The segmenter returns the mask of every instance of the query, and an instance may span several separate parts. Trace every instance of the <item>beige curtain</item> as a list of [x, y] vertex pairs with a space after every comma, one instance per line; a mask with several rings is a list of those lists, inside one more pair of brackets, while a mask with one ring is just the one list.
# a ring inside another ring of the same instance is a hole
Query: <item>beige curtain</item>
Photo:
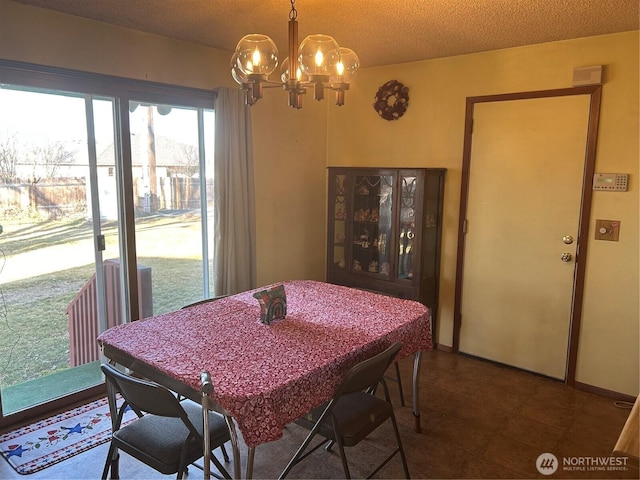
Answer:
[[256, 287], [255, 242], [255, 202], [250, 108], [245, 105], [242, 89], [218, 88], [215, 93], [215, 124], [214, 189], [215, 193], [214, 214], [214, 295], [234, 294]]

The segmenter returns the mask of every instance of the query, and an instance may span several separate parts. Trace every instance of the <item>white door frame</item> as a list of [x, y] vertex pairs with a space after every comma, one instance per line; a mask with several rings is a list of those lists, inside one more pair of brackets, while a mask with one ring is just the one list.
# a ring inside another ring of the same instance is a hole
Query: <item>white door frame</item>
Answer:
[[590, 95], [590, 108], [586, 141], [582, 197], [579, 215], [579, 224], [576, 257], [576, 272], [574, 280], [565, 381], [566, 385], [574, 385], [578, 346], [586, 265], [586, 257], [588, 238], [597, 137], [602, 88], [600, 84], [571, 88], [469, 97], [466, 101], [463, 156], [459, 219], [456, 275], [454, 308], [453, 351], [458, 353], [460, 340], [461, 312], [465, 242], [465, 232], [470, 173], [472, 139], [474, 108], [476, 103], [496, 102], [526, 99], [582, 95]]

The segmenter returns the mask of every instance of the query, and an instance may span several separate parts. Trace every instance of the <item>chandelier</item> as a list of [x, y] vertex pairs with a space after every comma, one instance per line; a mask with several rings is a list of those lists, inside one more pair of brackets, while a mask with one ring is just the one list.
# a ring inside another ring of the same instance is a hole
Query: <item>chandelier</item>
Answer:
[[269, 76], [275, 71], [279, 63], [277, 46], [269, 36], [260, 34], [250, 34], [243, 37], [238, 43], [231, 61], [231, 73], [235, 81], [241, 85], [245, 93], [245, 101], [247, 105], [254, 105], [262, 96], [263, 88], [281, 87], [288, 92], [288, 102], [290, 107], [298, 109], [302, 107], [302, 95], [306, 93], [306, 88], [313, 88], [315, 100], [323, 100], [325, 89], [335, 91], [336, 105], [340, 106], [344, 104], [345, 92], [359, 68], [359, 59], [351, 49], [341, 47], [331, 36], [320, 34], [309, 35], [298, 46], [298, 35], [297, 12], [295, 8], [295, 0], [291, 0], [291, 10], [289, 14], [288, 41], [288, 56], [280, 65], [280, 81], [269, 80]]

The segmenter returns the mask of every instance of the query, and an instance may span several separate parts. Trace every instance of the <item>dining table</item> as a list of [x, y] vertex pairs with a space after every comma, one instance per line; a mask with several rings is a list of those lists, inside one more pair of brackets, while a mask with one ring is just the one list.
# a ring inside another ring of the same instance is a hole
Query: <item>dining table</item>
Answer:
[[[235, 478], [241, 477], [238, 429], [247, 447], [246, 478], [252, 477], [255, 448], [261, 444], [279, 439], [287, 425], [330, 398], [350, 368], [397, 342], [403, 343], [397, 360], [413, 355], [413, 398], [414, 430], [420, 431], [419, 391], [418, 386], [421, 352], [433, 349], [430, 310], [421, 303], [348, 287], [310, 280], [290, 280], [110, 328], [97, 338], [105, 358], [203, 405], [203, 411], [213, 410], [223, 414], [230, 428]], [[261, 322], [261, 306], [253, 293], [279, 285], [284, 287], [286, 315], [269, 323]], [[203, 372], [210, 388], [203, 393]], [[204, 451], [206, 464], [210, 452]]]

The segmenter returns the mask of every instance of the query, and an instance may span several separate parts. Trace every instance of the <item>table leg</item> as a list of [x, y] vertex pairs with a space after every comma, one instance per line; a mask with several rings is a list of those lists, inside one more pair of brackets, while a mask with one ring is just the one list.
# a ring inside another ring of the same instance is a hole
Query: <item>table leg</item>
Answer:
[[414, 358], [413, 383], [413, 404], [414, 426], [414, 431], [417, 433], [421, 433], [420, 415], [419, 388], [419, 378], [421, 359], [421, 351], [416, 351]]
[[233, 475], [234, 479], [241, 479], [241, 462], [238, 437], [234, 422], [232, 417], [226, 414], [224, 417], [230, 433], [232, 449], [232, 454], [234, 465], [234, 471]]
[[210, 468], [211, 456], [210, 439], [209, 416], [208, 402], [209, 396], [213, 391], [214, 388], [208, 371], [202, 371], [200, 375], [202, 396], [201, 399], [201, 403], [203, 418], [203, 474], [204, 480], [210, 480]]

